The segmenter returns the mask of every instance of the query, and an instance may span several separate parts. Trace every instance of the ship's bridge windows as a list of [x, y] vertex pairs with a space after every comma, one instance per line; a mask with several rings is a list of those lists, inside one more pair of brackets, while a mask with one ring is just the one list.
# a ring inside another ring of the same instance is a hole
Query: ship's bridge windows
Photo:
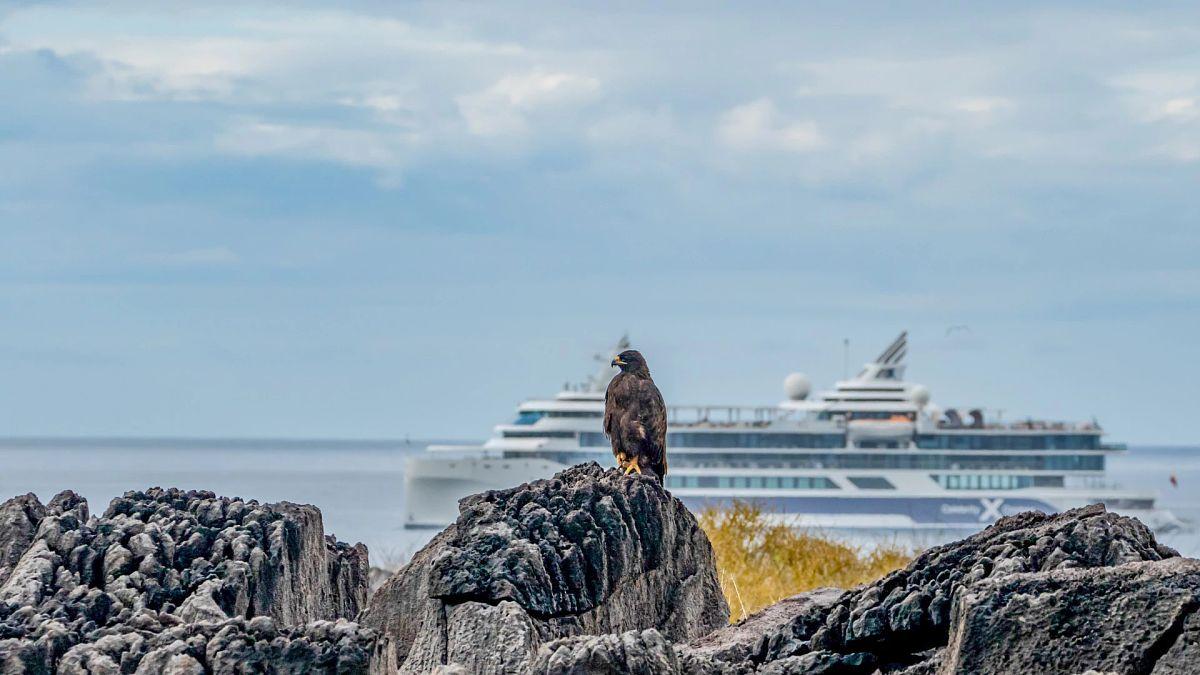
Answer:
[[603, 413], [599, 411], [548, 411], [545, 415], [549, 417], [568, 418], [597, 418], [602, 417]]
[[519, 425], [531, 425], [535, 423], [544, 416], [544, 411], [521, 411], [513, 424]]
[[856, 488], [867, 490], [894, 490], [895, 486], [884, 477], [874, 476], [849, 476], [848, 479]]

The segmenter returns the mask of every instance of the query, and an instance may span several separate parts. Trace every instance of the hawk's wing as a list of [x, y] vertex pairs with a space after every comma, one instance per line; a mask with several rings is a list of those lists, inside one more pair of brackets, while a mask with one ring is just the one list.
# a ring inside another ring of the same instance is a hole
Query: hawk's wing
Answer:
[[667, 412], [664, 399], [652, 379], [638, 379], [638, 423], [645, 432], [644, 441], [638, 445], [647, 465], [661, 478], [665, 476], [667, 468], [666, 452]]
[[615, 400], [614, 389], [619, 379], [622, 379], [622, 374], [618, 374], [609, 383], [606, 389], [605, 398], [605, 408], [603, 420], [603, 430], [606, 436], [612, 439], [616, 437], [616, 431], [615, 427], [617, 420], [616, 402]]
[[642, 405], [640, 420], [647, 431], [648, 438], [661, 451], [665, 448], [667, 427], [667, 412], [664, 399], [660, 391], [652, 380], [640, 380], [640, 397]]

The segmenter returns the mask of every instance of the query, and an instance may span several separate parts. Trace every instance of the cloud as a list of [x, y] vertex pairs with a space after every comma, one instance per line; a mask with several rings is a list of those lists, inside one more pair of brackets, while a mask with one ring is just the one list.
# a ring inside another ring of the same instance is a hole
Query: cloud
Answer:
[[216, 139], [217, 149], [228, 154], [253, 157], [264, 156], [313, 161], [330, 161], [349, 166], [379, 169], [392, 188], [399, 179], [400, 174], [421, 139], [420, 135], [398, 129], [371, 130], [314, 125], [282, 124], [251, 120], [237, 123], [220, 133]]
[[718, 139], [727, 146], [740, 151], [781, 151], [803, 153], [815, 150], [823, 146], [825, 141], [815, 122], [808, 120], [785, 120], [771, 99], [763, 98], [732, 108], [722, 115], [717, 128]]
[[1189, 121], [1196, 120], [1200, 115], [1200, 98], [1194, 97], [1180, 97], [1167, 100], [1161, 106], [1157, 119], [1162, 119], [1174, 121]]
[[1146, 123], [1166, 122], [1185, 123], [1197, 120], [1200, 116], [1200, 77], [1188, 72], [1164, 71], [1142, 71], [1111, 78], [1109, 84], [1122, 95], [1127, 109], [1140, 121]]
[[[554, 383], [575, 365], [535, 359], [546, 343], [626, 325], [682, 364], [713, 350], [688, 348], [695, 334], [733, 348], [754, 334], [784, 335], [792, 356], [823, 340], [925, 325], [935, 335], [961, 321], [990, 336], [987, 347], [1018, 350], [1049, 335], [1072, 345], [1082, 378], [1129, 343], [1153, 345], [1119, 377], [1132, 389], [1169, 389], [1163, 400], [1188, 402], [1190, 377], [1155, 383], [1154, 375], [1190, 362], [1177, 336], [1197, 333], [1194, 213], [1200, 66], [1196, 8], [1182, 8], [883, 7], [848, 19], [843, 8], [815, 4], [600, 11], [578, 4], [354, 4], [338, 11], [241, 3], [58, 3], [0, 11], [0, 166], [0, 219], [0, 260], [0, 307], [0, 335], [5, 353], [25, 353], [51, 334], [64, 336], [63, 348], [107, 349], [130, 360], [122, 375], [142, 383], [63, 406], [61, 391], [79, 391], [76, 375], [49, 380], [43, 367], [16, 374], [5, 405], [15, 434], [78, 424], [101, 430], [119, 427], [121, 410], [95, 408], [97, 399], [128, 410], [152, 410], [182, 380], [209, 385], [211, 395], [184, 415], [137, 415], [200, 431], [270, 433], [305, 417], [304, 433], [386, 433], [405, 424], [483, 431], [530, 382]], [[232, 405], [221, 361], [197, 359], [211, 347], [257, 343], [279, 359], [245, 359], [245, 381], [285, 381], [316, 353], [343, 353], [362, 340], [363, 328], [440, 356], [423, 363], [365, 359], [362, 372], [304, 370], [312, 392], [368, 391], [367, 404], [340, 395], [312, 401], [334, 426], [285, 405]], [[506, 362], [548, 307], [560, 308], [513, 377], [484, 377], [470, 416], [446, 405], [462, 388], [432, 388], [405, 419], [357, 417], [385, 392], [406, 375], [452, 384]], [[1186, 406], [1150, 406], [1131, 415], [1126, 398], [1108, 414], [1149, 436], [1188, 438]], [[1014, 384], [1022, 407], [1091, 406], [1105, 385], [1062, 376], [1035, 393]], [[696, 377], [696, 397], [759, 397], [781, 360], [743, 367], [740, 381]], [[612, 307], [612, 293], [651, 294], [643, 310]], [[471, 330], [481, 322], [496, 330], [484, 352]], [[986, 362], [977, 382], [1010, 376], [1000, 368]], [[949, 384], [969, 369], [945, 367]], [[143, 345], [167, 345], [150, 361]], [[1062, 365], [1030, 359], [1034, 371]]]
[[241, 3], [235, 6], [194, 7], [169, 10], [76, 7], [45, 5], [16, 10], [5, 21], [6, 49], [47, 49], [64, 56], [84, 55], [103, 64], [92, 79], [89, 95], [98, 100], [179, 100], [261, 102], [285, 100], [340, 98], [346, 87], [377, 86], [381, 80], [403, 82], [414, 61], [469, 61], [522, 58], [526, 50], [517, 43], [481, 40], [464, 33], [461, 26], [419, 26], [393, 18], [343, 11], [314, 10], [301, 7], [273, 8]]
[[1007, 98], [999, 97], [975, 97], [963, 99], [954, 104], [954, 109], [964, 112], [984, 115], [1013, 107], [1013, 102]]
[[600, 83], [596, 78], [574, 73], [539, 70], [526, 73], [506, 75], [483, 91], [457, 97], [458, 109], [471, 133], [480, 136], [523, 135], [528, 132], [528, 116], [540, 109], [581, 105], [593, 100], [599, 95]]

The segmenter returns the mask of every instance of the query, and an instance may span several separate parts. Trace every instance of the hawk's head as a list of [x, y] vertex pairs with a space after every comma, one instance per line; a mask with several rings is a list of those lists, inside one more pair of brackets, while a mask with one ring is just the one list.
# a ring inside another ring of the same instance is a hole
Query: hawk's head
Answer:
[[637, 350], [627, 350], [622, 352], [612, 359], [611, 365], [620, 367], [623, 372], [644, 372], [648, 373], [648, 367], [644, 358]]

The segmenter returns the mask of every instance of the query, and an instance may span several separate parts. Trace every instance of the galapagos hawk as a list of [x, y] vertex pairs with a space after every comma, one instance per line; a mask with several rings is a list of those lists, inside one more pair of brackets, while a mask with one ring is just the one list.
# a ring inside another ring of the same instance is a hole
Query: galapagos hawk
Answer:
[[611, 360], [611, 365], [620, 367], [621, 371], [610, 382], [606, 390], [603, 429], [611, 442], [612, 450], [620, 468], [625, 469], [625, 474], [649, 470], [662, 484], [667, 472], [666, 434], [667, 430], [667, 413], [663, 398], [652, 379], [644, 357], [637, 350], [625, 350]]

